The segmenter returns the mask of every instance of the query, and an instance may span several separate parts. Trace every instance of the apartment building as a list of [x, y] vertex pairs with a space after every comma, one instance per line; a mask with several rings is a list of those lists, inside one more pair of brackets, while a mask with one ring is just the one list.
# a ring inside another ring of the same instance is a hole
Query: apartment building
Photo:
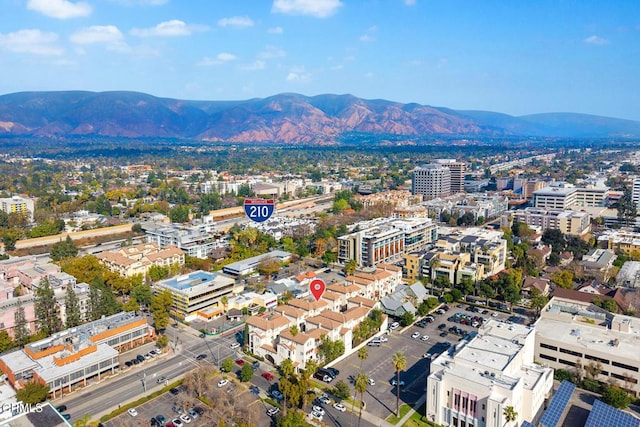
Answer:
[[70, 329], [62, 331], [42, 340], [28, 344], [22, 349], [0, 356], [0, 368], [14, 388], [19, 389], [28, 381], [34, 380], [48, 386], [52, 398], [58, 398], [75, 388], [86, 386], [89, 380], [96, 377], [99, 381], [104, 375], [114, 374], [119, 366], [119, 351], [125, 350], [152, 340], [156, 333], [143, 316], [137, 316], [133, 313], [123, 312]]
[[401, 261], [403, 253], [421, 250], [428, 244], [434, 241], [437, 235], [436, 225], [430, 218], [412, 218], [403, 220], [386, 218], [363, 222], [354, 225], [361, 231], [356, 231], [338, 238], [338, 261], [345, 264], [354, 259], [361, 266], [373, 266], [380, 263], [391, 264]]
[[[246, 323], [248, 327], [248, 345], [249, 351], [264, 358], [273, 364], [280, 365], [284, 359], [291, 359], [296, 369], [305, 369], [307, 361], [319, 359], [319, 349], [323, 336], [334, 341], [340, 340], [344, 342], [346, 354], [352, 350], [353, 329], [358, 326], [376, 305], [375, 301], [359, 296], [348, 298], [345, 294], [340, 304], [344, 308], [339, 311], [333, 311], [333, 304], [324, 300], [312, 301], [294, 298], [284, 305], [278, 306], [273, 313], [269, 314], [249, 317]], [[382, 326], [386, 329], [386, 317]], [[293, 325], [297, 328], [297, 333], [292, 329]]]
[[630, 255], [636, 253], [640, 254], [640, 233], [628, 231], [616, 230], [605, 230], [602, 234], [598, 236], [597, 240], [599, 248], [608, 249], [616, 252], [621, 252]]
[[637, 350], [640, 331], [640, 319], [633, 317], [610, 313], [588, 302], [554, 296], [544, 308], [535, 324], [535, 360], [554, 369], [562, 369], [575, 372], [577, 365], [583, 369], [590, 365], [601, 369], [596, 379], [605, 383], [614, 383], [636, 396], [640, 396], [640, 354]]
[[146, 236], [147, 242], [156, 244], [161, 248], [172, 246], [176, 247], [183, 251], [188, 256], [205, 259], [217, 249], [226, 246], [226, 243], [218, 236], [214, 233], [214, 224], [212, 219], [208, 217], [198, 224], [186, 226], [178, 224], [159, 224], [147, 222], [141, 224]]
[[544, 403], [553, 386], [553, 370], [534, 363], [535, 334], [533, 328], [522, 325], [509, 324], [491, 319], [468, 338], [461, 341], [431, 361], [431, 372], [427, 379], [426, 414], [429, 419], [437, 424], [459, 427], [502, 427], [506, 425], [504, 409], [512, 406], [517, 414], [516, 426], [525, 421], [537, 419], [544, 408]]
[[487, 219], [496, 217], [507, 211], [509, 207], [508, 203], [509, 201], [507, 197], [501, 195], [465, 194], [455, 194], [447, 197], [435, 198], [427, 201], [422, 204], [428, 209], [429, 214], [439, 219], [443, 212], [452, 215], [457, 215], [460, 217], [467, 213], [473, 214], [475, 220], [481, 217]]
[[15, 213], [24, 215], [28, 218], [29, 222], [33, 222], [33, 218], [35, 207], [34, 199], [26, 198], [21, 197], [16, 195], [10, 198], [0, 198], [0, 209], [8, 214]]
[[525, 224], [532, 228], [543, 232], [548, 229], [561, 231], [562, 233], [579, 237], [591, 232], [591, 217], [589, 213], [569, 210], [555, 209], [548, 209], [529, 207], [525, 209], [509, 212], [504, 212], [501, 223], [505, 226], [513, 221], [517, 221]]
[[471, 262], [477, 264], [483, 264], [483, 278], [494, 275], [504, 270], [507, 254], [507, 246], [506, 242], [502, 237], [502, 231], [496, 230], [489, 230], [475, 227], [462, 229], [443, 227], [438, 228], [439, 238], [435, 243], [435, 247], [443, 251], [448, 251], [452, 253], [459, 252], [463, 252], [471, 254]]
[[288, 252], [280, 250], [274, 250], [267, 253], [256, 256], [232, 263], [228, 264], [223, 267], [223, 272], [234, 276], [247, 275], [253, 273], [262, 262], [269, 259], [275, 259], [281, 262], [285, 262], [291, 259], [292, 254]]
[[230, 297], [241, 292], [242, 288], [235, 285], [235, 279], [222, 274], [199, 270], [194, 272], [164, 280], [154, 284], [152, 289], [155, 294], [167, 290], [172, 294], [173, 300], [171, 310], [171, 315], [186, 321], [194, 320], [198, 315], [199, 311], [204, 313], [208, 309], [218, 309], [221, 314], [223, 309], [221, 299], [225, 296]]
[[426, 199], [432, 199], [436, 197], [444, 196], [451, 194], [451, 171], [447, 166], [436, 164], [431, 164], [417, 168], [412, 175], [412, 193], [421, 195]]
[[452, 285], [458, 284], [463, 280], [470, 280], [475, 283], [485, 277], [484, 270], [484, 265], [472, 262], [472, 254], [465, 252], [453, 252], [438, 250], [437, 249], [425, 254], [422, 266], [422, 276], [431, 278], [432, 283], [438, 277], [446, 277]]
[[141, 274], [144, 277], [152, 266], [163, 267], [170, 267], [174, 265], [182, 266], [185, 262], [185, 256], [182, 250], [174, 246], [168, 245], [161, 249], [157, 243], [143, 243], [136, 245], [123, 247], [117, 251], [111, 252], [102, 252], [95, 256], [111, 271], [119, 274], [124, 277], [130, 277], [137, 274]]

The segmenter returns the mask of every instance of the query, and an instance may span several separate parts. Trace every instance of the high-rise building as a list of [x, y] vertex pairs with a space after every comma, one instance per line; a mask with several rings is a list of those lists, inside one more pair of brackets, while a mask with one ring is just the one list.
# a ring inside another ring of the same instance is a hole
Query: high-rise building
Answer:
[[14, 196], [10, 198], [4, 198], [0, 199], [0, 209], [8, 214], [15, 213], [19, 213], [23, 214], [31, 221], [33, 221], [34, 208], [35, 204], [33, 199], [25, 198], [18, 196]]
[[457, 161], [454, 159], [439, 159], [435, 161], [436, 164], [448, 167], [451, 173], [451, 193], [457, 193], [464, 192], [464, 179], [466, 172], [466, 163], [461, 161]]
[[451, 192], [451, 170], [446, 166], [435, 164], [431, 164], [420, 167], [413, 172], [412, 181], [412, 193], [422, 195], [427, 199], [432, 199], [441, 196], [448, 196]]
[[636, 177], [633, 181], [632, 186], [632, 201], [636, 207], [636, 208], [640, 209], [640, 177]]

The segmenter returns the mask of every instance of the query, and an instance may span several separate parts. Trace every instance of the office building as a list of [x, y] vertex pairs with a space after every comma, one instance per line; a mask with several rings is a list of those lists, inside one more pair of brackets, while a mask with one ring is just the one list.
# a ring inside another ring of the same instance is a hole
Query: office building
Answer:
[[609, 194], [609, 188], [602, 183], [595, 185], [590, 185], [583, 187], [576, 187], [572, 184], [560, 181], [554, 183], [549, 186], [533, 192], [533, 205], [537, 208], [560, 209], [569, 209], [583, 207], [594, 207], [603, 206]]
[[640, 332], [640, 319], [633, 317], [611, 313], [588, 302], [554, 296], [544, 308], [535, 326], [535, 360], [554, 369], [561, 369], [575, 372], [577, 367], [583, 371], [591, 365], [600, 369], [595, 379], [604, 383], [614, 383], [623, 388], [636, 397], [640, 395], [640, 388], [638, 382], [640, 378], [640, 352], [638, 352], [638, 336]]
[[161, 248], [172, 246], [179, 248], [188, 256], [204, 259], [213, 254], [215, 250], [226, 246], [226, 244], [220, 237], [215, 234], [213, 220], [208, 217], [198, 224], [188, 226], [184, 225], [174, 224], [167, 225], [163, 224], [157, 224], [148, 222], [142, 223], [142, 227], [146, 235], [147, 242], [155, 243]]
[[513, 220], [525, 224], [541, 233], [549, 229], [554, 230], [558, 230], [565, 234], [579, 237], [591, 232], [591, 217], [589, 213], [569, 210], [555, 209], [547, 209], [530, 207], [523, 210], [512, 211], [503, 213], [501, 225], [510, 227]]
[[199, 270], [188, 274], [178, 276], [158, 282], [153, 287], [153, 292], [157, 294], [165, 290], [172, 294], [173, 300], [170, 315], [186, 321], [195, 320], [200, 310], [206, 318], [212, 315], [211, 310], [205, 313], [206, 309], [217, 309], [221, 315], [224, 308], [221, 300], [223, 296], [230, 297], [241, 292], [242, 287], [236, 287], [234, 279], [226, 275]]
[[426, 199], [432, 199], [441, 196], [448, 196], [451, 192], [451, 170], [446, 166], [435, 164], [430, 164], [418, 168], [413, 172], [412, 179], [412, 193], [421, 195]]
[[516, 425], [520, 425], [523, 421], [537, 419], [544, 408], [544, 403], [553, 386], [553, 370], [534, 363], [535, 329], [523, 325], [509, 324], [491, 319], [469, 337], [460, 341], [449, 349], [432, 360], [430, 374], [427, 378], [426, 413], [427, 418], [436, 424], [460, 427], [502, 427], [506, 425], [504, 413], [507, 407], [512, 407], [517, 414]]
[[445, 166], [450, 169], [450, 173], [451, 193], [460, 193], [465, 191], [464, 184], [464, 180], [466, 172], [466, 163], [461, 161], [457, 161], [454, 159], [437, 159], [434, 163], [438, 165]]

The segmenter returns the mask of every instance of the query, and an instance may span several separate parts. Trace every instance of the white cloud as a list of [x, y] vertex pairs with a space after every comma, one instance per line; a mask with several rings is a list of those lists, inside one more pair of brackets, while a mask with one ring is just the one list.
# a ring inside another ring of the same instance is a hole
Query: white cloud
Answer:
[[67, 0], [28, 0], [27, 4], [27, 8], [53, 18], [62, 19], [81, 17], [90, 15], [92, 11], [91, 5], [83, 1], [74, 2]]
[[63, 54], [64, 50], [57, 45], [58, 34], [50, 32], [43, 32], [37, 29], [25, 29], [20, 31], [4, 34], [0, 33], [0, 48], [17, 53], [27, 53], [39, 55], [55, 56]]
[[263, 59], [268, 59], [286, 56], [286, 52], [280, 48], [276, 46], [274, 46], [268, 45], [258, 55], [258, 58]]
[[609, 43], [609, 40], [606, 39], [595, 35], [592, 35], [584, 39], [584, 42], [588, 44], [595, 45], [604, 45]]
[[378, 28], [377, 26], [370, 26], [365, 32], [359, 39], [362, 42], [373, 42], [377, 39], [373, 36], [373, 33], [377, 32]]
[[150, 6], [158, 6], [166, 4], [170, 0], [109, 0], [114, 3], [118, 3], [127, 6], [134, 6], [138, 5], [145, 6], [149, 5]]
[[183, 21], [179, 20], [171, 20], [169, 21], [161, 22], [154, 27], [141, 29], [135, 28], [131, 30], [131, 34], [140, 37], [165, 37], [188, 36], [195, 32], [207, 31], [208, 27], [203, 25], [187, 24]]
[[291, 71], [287, 74], [286, 79], [287, 81], [296, 82], [303, 82], [311, 80], [311, 73], [305, 71], [304, 65], [299, 67], [295, 67], [291, 69]]
[[238, 58], [234, 55], [226, 52], [222, 52], [218, 54], [213, 58], [205, 57], [195, 65], [202, 66], [211, 66], [223, 64], [237, 59]]
[[372, 78], [374, 77], [374, 73], [372, 72], [368, 72], [364, 74], [364, 77], [368, 79]]
[[111, 25], [105, 26], [93, 26], [82, 29], [72, 34], [70, 37], [71, 42], [79, 45], [100, 44], [104, 44], [108, 50], [123, 52], [128, 52], [132, 49], [124, 42], [124, 36], [120, 30], [115, 26]]
[[253, 20], [246, 16], [242, 17], [243, 16], [233, 16], [235, 17], [223, 18], [218, 21], [218, 26], [222, 27], [226, 27], [243, 28], [252, 27], [254, 24]]
[[276, 27], [270, 28], [268, 29], [268, 33], [275, 34], [283, 34], [284, 32], [283, 28], [278, 26]]
[[342, 6], [342, 2], [339, 0], [274, 0], [272, 7], [272, 13], [280, 13], [294, 15], [308, 15], [320, 18], [324, 18], [332, 15]]
[[404, 0], [404, 4], [408, 6], [412, 6], [416, 4], [416, 0]]
[[256, 60], [255, 62], [241, 66], [240, 69], [245, 70], [253, 71], [256, 70], [261, 70], [267, 67], [265, 61], [261, 60]]

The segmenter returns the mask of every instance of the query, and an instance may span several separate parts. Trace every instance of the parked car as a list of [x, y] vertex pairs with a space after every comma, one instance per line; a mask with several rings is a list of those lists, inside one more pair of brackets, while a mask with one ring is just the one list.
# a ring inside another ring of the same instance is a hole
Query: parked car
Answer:
[[222, 388], [220, 387], [224, 387], [227, 383], [228, 384], [229, 381], [225, 379], [220, 380], [217, 384], [217, 387]]
[[138, 413], [136, 409], [135, 408], [131, 408], [126, 412], [128, 412], [130, 416], [135, 417], [139, 414]]
[[192, 419], [197, 419], [199, 416], [198, 412], [194, 409], [196, 408], [193, 408], [186, 412]]
[[271, 393], [272, 397], [273, 397], [279, 400], [283, 399], [284, 396], [283, 396], [281, 392], [277, 390], [273, 390]]
[[183, 413], [184, 413], [184, 409], [180, 406], [176, 404], [172, 407], [173, 412], [174, 412], [179, 415]]
[[252, 364], [252, 369], [253, 367], [254, 371], [260, 368], [260, 362], [258, 361], [254, 361]]
[[340, 371], [338, 369], [331, 367], [327, 367], [329, 368], [325, 368], [330, 374], [331, 375], [335, 378], [339, 375]]
[[162, 425], [166, 422], [166, 418], [161, 414], [158, 414], [155, 418], [158, 420], [161, 425]]
[[[391, 385], [394, 386], [398, 385], [398, 381], [396, 379], [392, 379], [391, 381]], [[400, 379], [399, 384], [402, 388], [405, 384], [406, 383], [402, 380], [401, 381]]]
[[414, 332], [411, 336], [411, 338], [415, 339], [419, 338], [421, 334], [419, 333], [421, 332], [416, 332], [418, 331]]
[[203, 415], [204, 413], [204, 409], [202, 407], [196, 406], [192, 409], [197, 413], [199, 414], [197, 415]]
[[385, 335], [381, 335], [379, 338], [380, 342], [387, 342], [388, 340], [388, 339]]
[[395, 329], [396, 329], [401, 325], [397, 322], [393, 322], [390, 326], [390, 329], [394, 330]]
[[374, 386], [375, 384], [375, 380], [372, 378], [368, 378], [368, 381], [369, 385]]
[[188, 416], [190, 415], [184, 414], [180, 416], [180, 418], [183, 422], [187, 424], [191, 423], [192, 420], [191, 417]]
[[133, 366], [133, 362], [131, 361], [126, 361], [125, 364], [128, 368], [129, 367]]
[[421, 337], [421, 341], [427, 341], [429, 340], [429, 336], [428, 335], [424, 335]]
[[57, 411], [61, 413], [66, 411], [67, 410], [67, 406], [65, 405], [60, 405], [55, 408]]
[[262, 377], [269, 381], [273, 381], [275, 379], [274, 375], [268, 372], [263, 372], [262, 375]]
[[207, 356], [206, 354], [199, 354], [196, 358], [196, 360], [200, 360], [199, 361], [204, 359], [208, 357]]
[[178, 395], [180, 392], [180, 390], [179, 389], [174, 387], [170, 389], [170, 393], [174, 395]]
[[236, 342], [237, 343], [233, 343], [228, 347], [231, 349], [236, 349], [240, 347], [240, 344]]
[[173, 426], [180, 427], [184, 425], [184, 424], [180, 418], [176, 418], [172, 420], [172, 423], [175, 425]]
[[446, 328], [446, 324], [444, 323], [443, 323], [439, 325], [437, 329], [442, 330]]
[[432, 358], [432, 354], [430, 353], [425, 353], [424, 355], [423, 353], [423, 358], [430, 359]]
[[267, 410], [267, 413], [269, 416], [273, 416], [277, 414], [280, 410], [280, 409], [276, 407], [272, 407]]
[[346, 407], [340, 403], [337, 403], [337, 402], [333, 404], [333, 407], [337, 410], [341, 412], [345, 412], [346, 411]]
[[140, 362], [141, 362], [145, 361], [145, 357], [142, 355], [137, 355], [136, 359]]
[[322, 407], [315, 405], [312, 407], [312, 411], [318, 412], [319, 413], [323, 415], [325, 415], [325, 411]]
[[163, 383], [168, 379], [164, 376], [159, 377], [156, 381], [159, 384]]
[[320, 396], [317, 400], [324, 404], [330, 404], [331, 402], [331, 400], [326, 396]]
[[382, 343], [380, 339], [376, 338], [373, 339], [367, 343], [367, 346], [378, 346], [378, 348], [381, 344]]
[[236, 359], [235, 363], [239, 366], [243, 366], [245, 362], [243, 359]]

